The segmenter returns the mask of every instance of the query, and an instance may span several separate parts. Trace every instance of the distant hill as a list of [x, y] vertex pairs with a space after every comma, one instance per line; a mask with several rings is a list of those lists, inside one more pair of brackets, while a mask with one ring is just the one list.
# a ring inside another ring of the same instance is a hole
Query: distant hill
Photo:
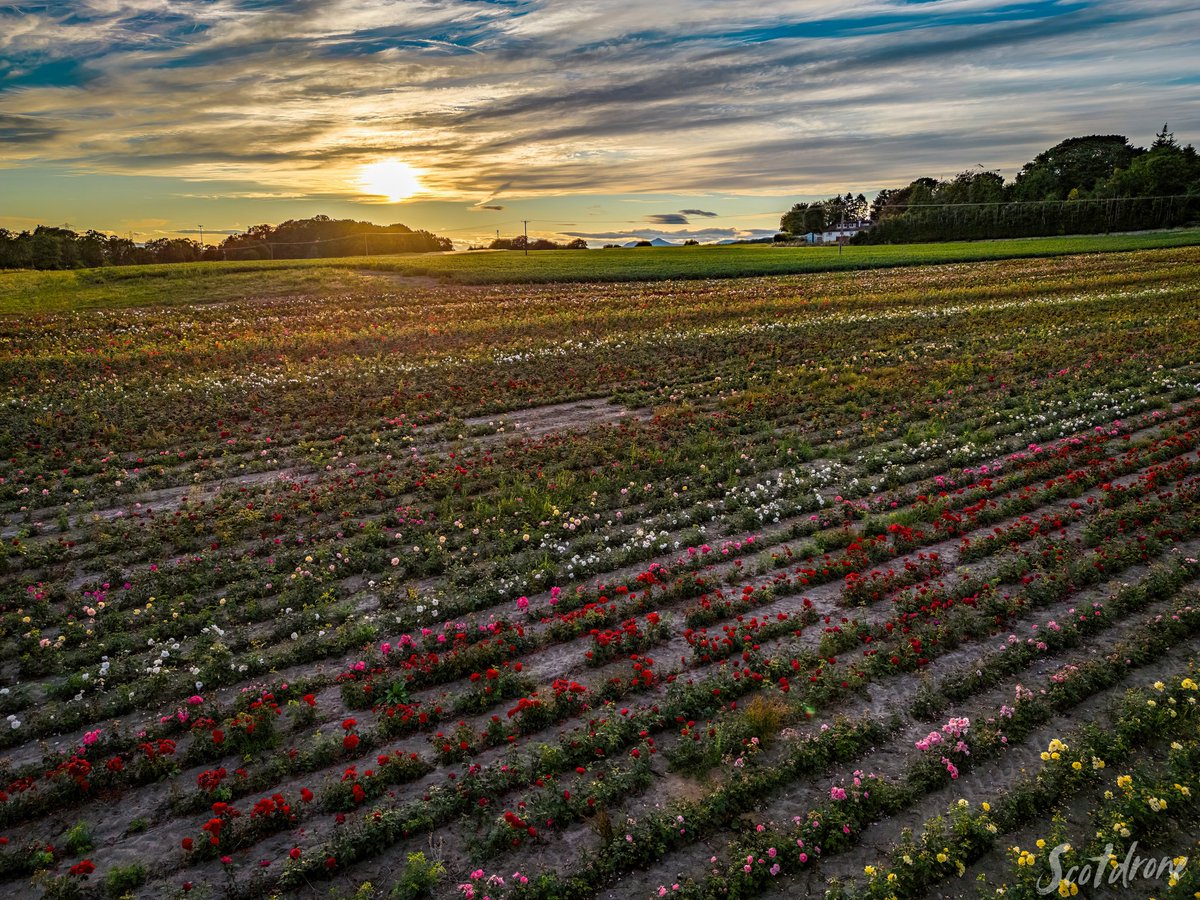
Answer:
[[[659, 237], [650, 240], [650, 244], [655, 247], [676, 247], [680, 245]], [[632, 248], [637, 246], [639, 242], [635, 240], [624, 244], [621, 246], [628, 248]]]

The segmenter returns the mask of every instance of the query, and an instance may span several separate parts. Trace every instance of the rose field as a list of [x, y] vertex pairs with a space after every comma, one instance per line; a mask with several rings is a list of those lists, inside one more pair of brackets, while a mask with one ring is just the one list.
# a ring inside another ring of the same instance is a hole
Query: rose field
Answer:
[[568, 898], [1200, 896], [1200, 807], [1200, 295], [1200, 247], [1158, 249], [744, 278], [524, 284], [440, 284], [428, 275], [316, 266], [282, 275], [276, 291], [240, 270], [209, 298], [181, 278], [141, 281], [137, 304], [74, 301], [69, 273], [54, 273], [54, 301], [40, 310], [32, 287], [0, 317], [0, 897], [221, 897]]

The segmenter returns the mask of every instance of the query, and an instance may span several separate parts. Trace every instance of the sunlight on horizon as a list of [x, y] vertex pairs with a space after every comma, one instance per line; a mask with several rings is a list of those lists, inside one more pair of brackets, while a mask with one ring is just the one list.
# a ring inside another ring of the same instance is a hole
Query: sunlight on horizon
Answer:
[[358, 183], [366, 193], [386, 198], [387, 202], [396, 203], [410, 198], [422, 190], [422, 186], [416, 170], [408, 164], [394, 158], [387, 158], [361, 167], [358, 178]]

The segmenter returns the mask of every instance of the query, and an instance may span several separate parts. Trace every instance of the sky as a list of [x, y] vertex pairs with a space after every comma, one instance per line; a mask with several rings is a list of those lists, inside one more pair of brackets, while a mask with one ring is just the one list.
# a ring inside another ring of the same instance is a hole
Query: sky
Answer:
[[1074, 134], [1121, 133], [1145, 147], [1166, 121], [1181, 143], [1200, 143], [1200, 3], [1190, 0], [418, 0], [72, 0], [12, 3], [0, 1], [0, 226], [18, 230], [42, 223], [131, 234], [138, 241], [179, 234], [213, 239], [258, 224], [322, 214], [430, 229], [463, 244], [521, 232], [600, 243], [658, 236], [706, 241], [773, 234], [789, 205], [849, 191], [866, 193], [980, 166], [1011, 176], [1038, 152]]

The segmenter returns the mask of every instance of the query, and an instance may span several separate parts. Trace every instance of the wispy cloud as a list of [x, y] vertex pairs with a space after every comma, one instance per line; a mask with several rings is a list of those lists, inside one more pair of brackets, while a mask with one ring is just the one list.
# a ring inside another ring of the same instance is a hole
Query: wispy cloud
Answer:
[[[504, 208], [499, 199], [569, 193], [807, 194], [876, 188], [922, 174], [949, 175], [966, 160], [1010, 171], [1052, 142], [1074, 133], [1120, 131], [1143, 141], [1166, 119], [1185, 140], [1200, 133], [1200, 7], [1186, 0], [780, 0], [768, 7], [748, 0], [608, 0], [601, 2], [426, 0], [220, 0], [183, 4], [157, 0], [64, 0], [0, 5], [0, 167], [55, 165], [78, 171], [241, 182], [243, 197], [324, 196], [355, 199], [357, 166], [395, 155], [421, 170], [429, 193], [487, 210]], [[681, 224], [718, 215], [701, 208], [650, 216], [651, 224]]]
[[654, 228], [628, 229], [592, 232], [578, 231], [564, 231], [558, 233], [567, 237], [580, 237], [593, 242], [619, 242], [642, 239], [650, 240], [660, 238], [678, 243], [691, 239], [706, 243], [724, 240], [743, 240], [771, 236], [776, 233], [776, 229], [745, 229], [733, 227], [721, 228], [713, 228], [666, 230]]

